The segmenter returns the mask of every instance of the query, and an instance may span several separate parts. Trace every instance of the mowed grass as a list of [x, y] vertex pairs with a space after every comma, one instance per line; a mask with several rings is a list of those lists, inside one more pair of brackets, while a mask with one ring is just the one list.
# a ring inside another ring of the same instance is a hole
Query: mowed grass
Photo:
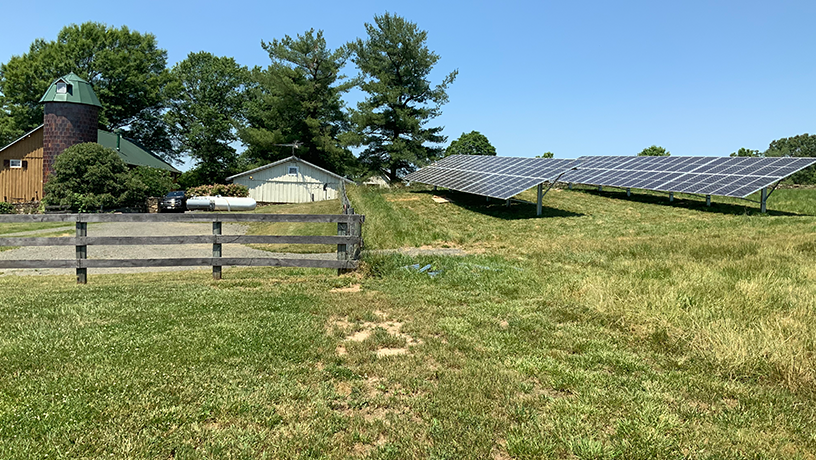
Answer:
[[[311, 235], [320, 236], [337, 235], [337, 223], [301, 223], [282, 222], [278, 223], [251, 223], [247, 235]], [[291, 214], [341, 214], [342, 206], [339, 200], [327, 200], [309, 203], [286, 204], [263, 206], [256, 209], [254, 213]], [[336, 251], [336, 246], [326, 245], [283, 244], [283, 245], [269, 244], [265, 245], [251, 245], [251, 247], [272, 252], [289, 253], [309, 253], [332, 252]]]
[[[772, 196], [770, 216], [759, 215], [739, 202], [719, 202], [710, 210], [687, 198], [669, 205], [658, 195], [622, 199], [615, 191], [551, 191], [545, 199], [545, 217], [535, 218], [535, 205], [499, 203], [443, 191], [454, 203], [434, 203], [428, 190], [382, 190], [350, 188], [353, 205], [367, 217], [363, 228], [367, 249], [392, 249], [408, 246], [459, 247], [471, 254], [463, 257], [417, 257], [371, 252], [359, 272], [339, 277], [328, 270], [228, 269], [217, 283], [207, 271], [160, 274], [91, 276], [88, 286], [76, 286], [72, 277], [0, 277], [0, 457], [352, 458], [812, 458], [816, 448], [816, 405], [814, 387], [814, 286], [816, 251], [810, 190], [779, 190]], [[429, 264], [440, 273], [433, 277], [402, 268], [413, 263]]]

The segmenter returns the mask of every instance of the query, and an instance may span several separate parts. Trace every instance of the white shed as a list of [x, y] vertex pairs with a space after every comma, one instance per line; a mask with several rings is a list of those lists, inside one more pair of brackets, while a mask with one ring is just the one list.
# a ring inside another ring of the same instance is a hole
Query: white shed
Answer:
[[299, 203], [335, 199], [340, 196], [340, 182], [354, 183], [339, 175], [305, 161], [294, 156], [232, 176], [226, 178], [227, 181], [247, 186], [249, 190], [249, 196], [260, 203]]

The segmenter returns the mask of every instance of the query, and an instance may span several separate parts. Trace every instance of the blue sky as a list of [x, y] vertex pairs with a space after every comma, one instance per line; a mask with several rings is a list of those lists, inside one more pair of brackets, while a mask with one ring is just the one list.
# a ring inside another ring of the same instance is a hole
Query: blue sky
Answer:
[[[437, 84], [450, 70], [459, 69], [459, 76], [449, 91], [450, 100], [434, 123], [443, 126], [450, 142], [464, 132], [476, 130], [486, 135], [502, 156], [532, 156], [551, 150], [557, 158], [573, 158], [583, 155], [631, 155], [655, 143], [678, 155], [726, 155], [742, 147], [763, 150], [775, 139], [814, 131], [816, 61], [813, 57], [816, 31], [812, 24], [816, 1], [570, 1], [441, 2], [424, 1], [375, 1], [320, 2], [238, 1], [213, 3], [183, 1], [101, 2], [40, 1], [35, 9], [20, 1], [2, 5], [3, 26], [0, 30], [0, 61], [5, 62], [13, 55], [26, 53], [34, 38], [54, 39], [63, 26], [92, 20], [154, 34], [168, 54], [170, 65], [183, 59], [190, 52], [205, 51], [233, 57], [246, 66], [269, 64], [259, 41], [299, 34], [310, 28], [323, 29], [330, 46], [335, 47], [365, 34], [364, 23], [387, 11], [406, 17], [428, 32], [428, 46], [442, 57], [431, 77]], [[361, 96], [352, 92], [346, 100], [352, 104]]]

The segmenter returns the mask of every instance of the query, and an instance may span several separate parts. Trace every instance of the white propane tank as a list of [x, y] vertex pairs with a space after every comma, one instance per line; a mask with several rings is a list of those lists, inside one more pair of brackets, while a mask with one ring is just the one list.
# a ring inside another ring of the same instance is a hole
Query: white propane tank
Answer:
[[202, 196], [188, 197], [186, 206], [188, 210], [232, 211], [250, 211], [256, 209], [256, 202], [253, 198], [243, 197]]

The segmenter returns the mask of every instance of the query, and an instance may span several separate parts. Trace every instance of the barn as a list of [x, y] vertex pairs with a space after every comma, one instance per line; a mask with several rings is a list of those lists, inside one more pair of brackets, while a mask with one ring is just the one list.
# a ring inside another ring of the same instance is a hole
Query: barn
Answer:
[[225, 180], [248, 187], [250, 197], [261, 203], [302, 203], [335, 199], [339, 197], [341, 192], [341, 184], [349, 184], [353, 182], [337, 174], [312, 164], [295, 156], [293, 156], [229, 177]]
[[44, 108], [44, 123], [8, 145], [0, 148], [0, 199], [7, 202], [38, 201], [43, 197], [43, 186], [53, 169], [53, 161], [66, 147], [85, 142], [96, 142], [106, 147], [116, 150], [125, 163], [132, 167], [146, 166], [167, 170], [173, 173], [181, 172], [138, 144], [116, 133], [98, 129], [98, 112], [101, 106], [89, 83], [72, 73], [54, 81], [40, 101]]

